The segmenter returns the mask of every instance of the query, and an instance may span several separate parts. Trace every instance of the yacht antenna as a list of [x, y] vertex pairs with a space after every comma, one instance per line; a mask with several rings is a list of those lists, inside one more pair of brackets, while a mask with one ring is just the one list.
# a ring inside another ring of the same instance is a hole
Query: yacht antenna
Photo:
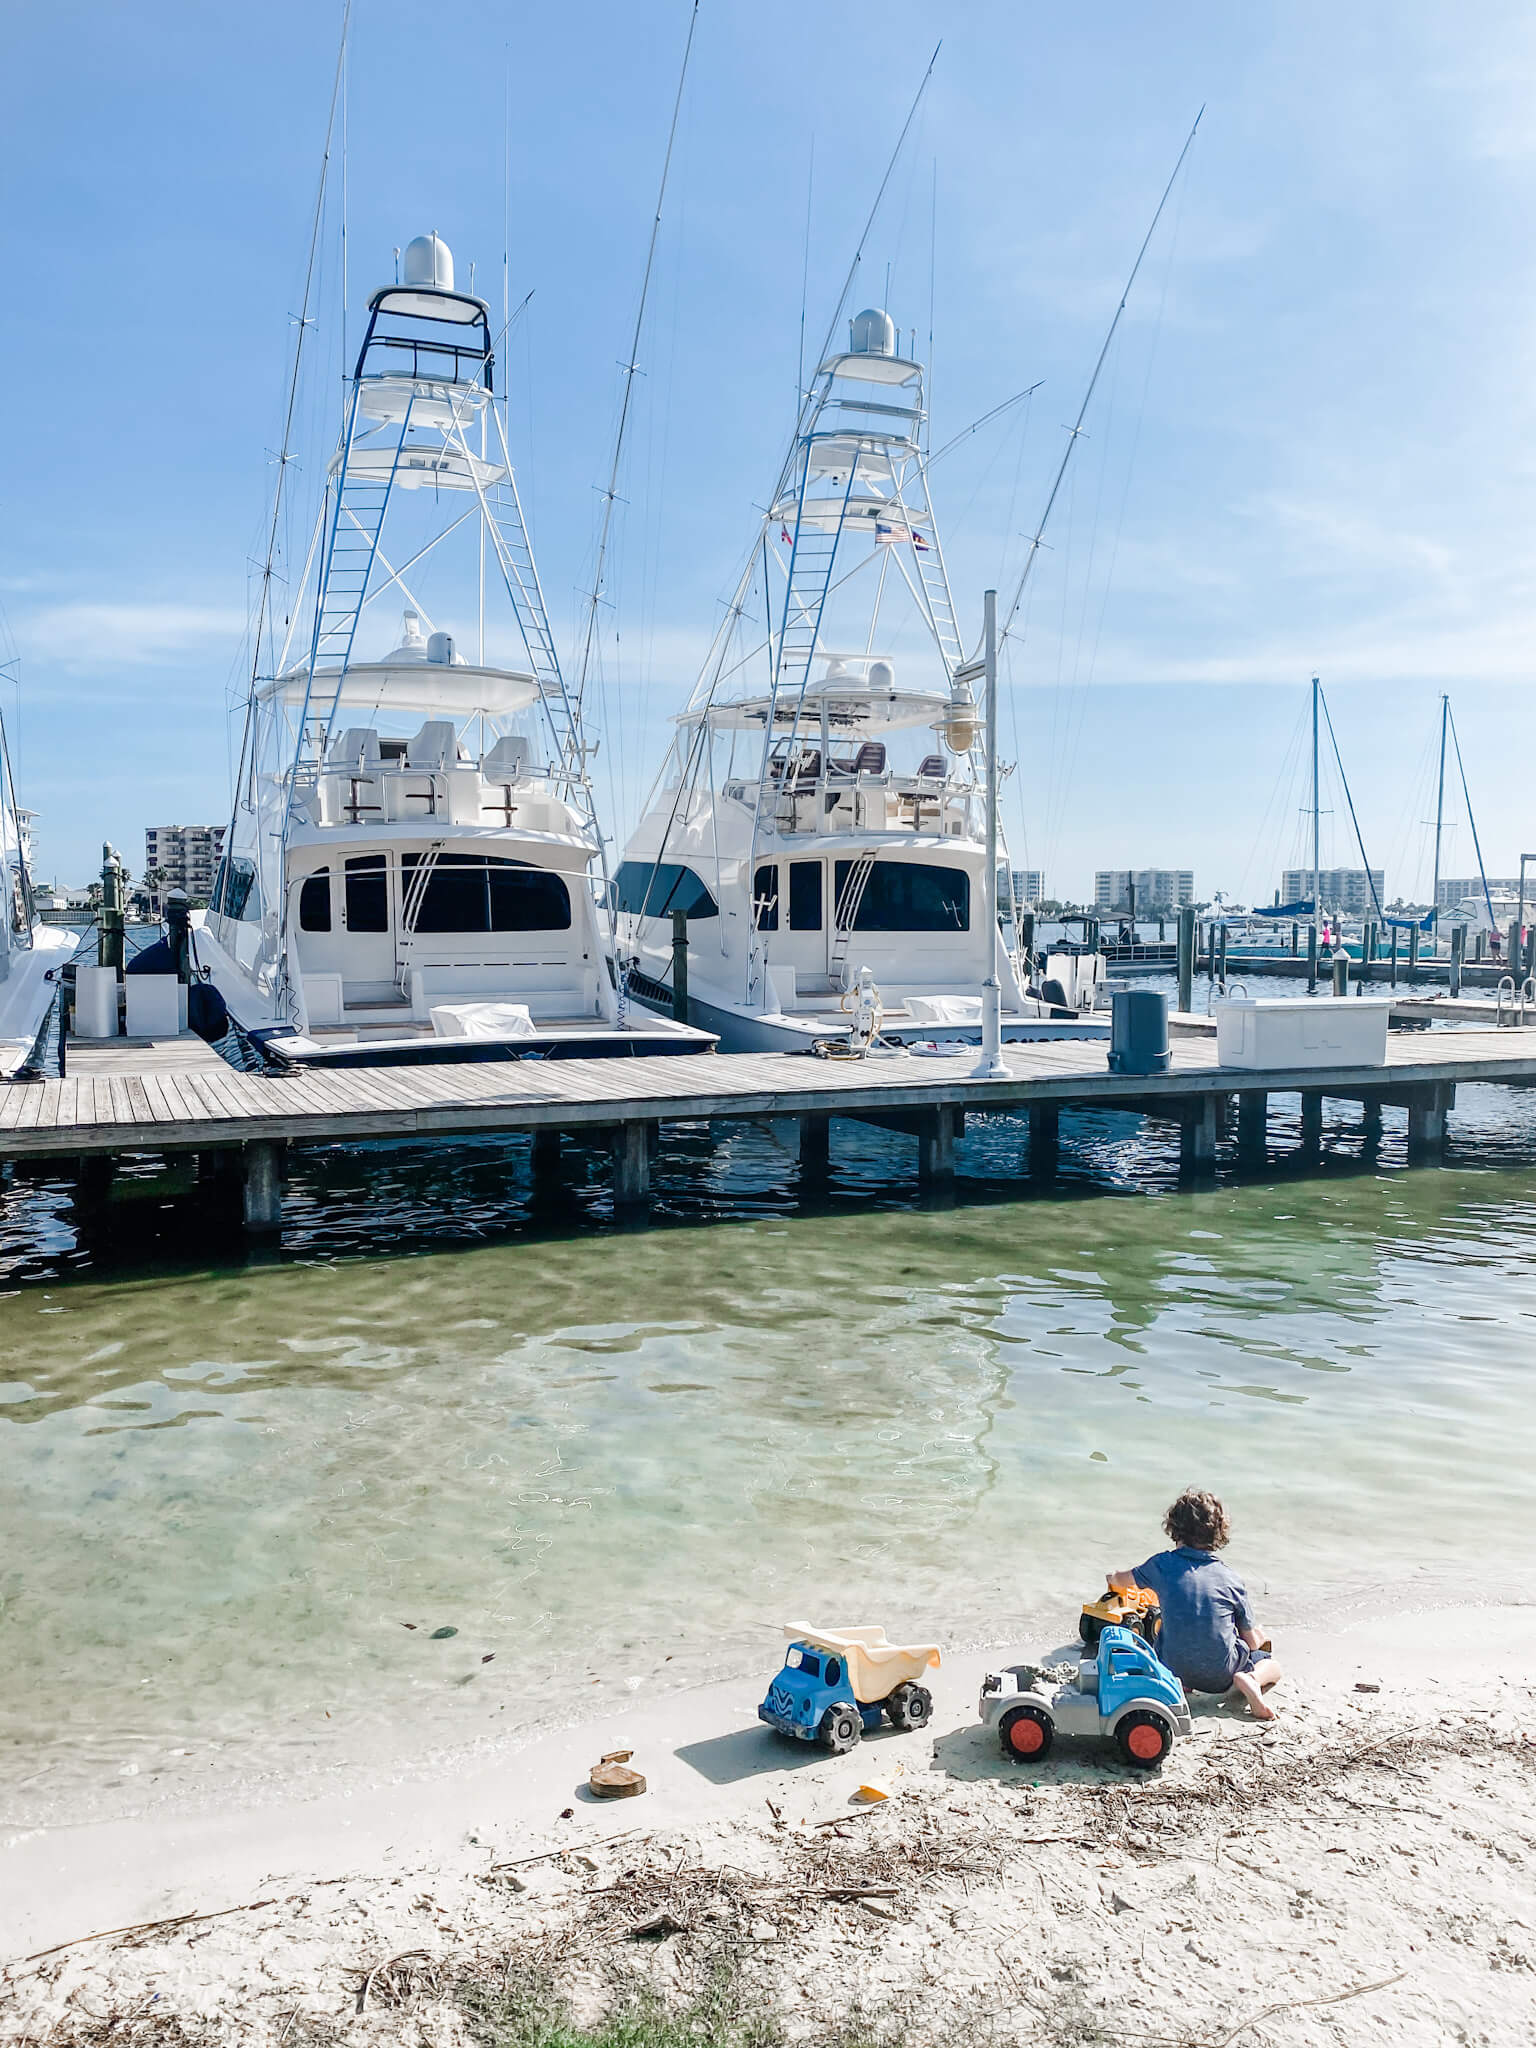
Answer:
[[580, 720], [593, 651], [621, 459], [638, 365], [640, 342], [691, 50], [698, 19], [700, 0], [693, 1], [665, 152], [628, 360], [623, 366], [624, 380], [619, 420], [614, 442], [588, 610], [581, 663], [574, 692], [574, 712]]
[[1024, 596], [1034, 561], [1042, 546], [1045, 529], [1082, 429], [1084, 420], [1139, 270], [1196, 134], [1205, 109], [1202, 104], [1168, 180], [1131, 269], [1104, 340], [1059, 465], [1039, 523], [1033, 537], [1010, 604], [998, 634], [999, 648], [1007, 637]]

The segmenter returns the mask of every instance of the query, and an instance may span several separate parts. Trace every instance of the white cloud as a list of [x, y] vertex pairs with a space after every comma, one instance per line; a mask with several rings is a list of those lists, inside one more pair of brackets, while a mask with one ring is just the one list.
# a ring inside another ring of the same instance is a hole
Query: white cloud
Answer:
[[27, 662], [76, 670], [102, 667], [142, 666], [222, 644], [231, 651], [247, 626], [244, 613], [228, 607], [152, 601], [133, 603], [62, 603], [43, 607], [16, 619], [13, 628], [20, 649]]

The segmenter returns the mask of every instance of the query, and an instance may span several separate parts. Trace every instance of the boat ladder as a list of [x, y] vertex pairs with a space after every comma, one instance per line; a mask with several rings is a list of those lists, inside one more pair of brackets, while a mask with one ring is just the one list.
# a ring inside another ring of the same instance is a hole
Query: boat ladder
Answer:
[[834, 939], [831, 957], [830, 977], [835, 986], [844, 986], [846, 965], [853, 930], [876, 857], [875, 851], [869, 851], [859, 855], [852, 863], [834, 907]]

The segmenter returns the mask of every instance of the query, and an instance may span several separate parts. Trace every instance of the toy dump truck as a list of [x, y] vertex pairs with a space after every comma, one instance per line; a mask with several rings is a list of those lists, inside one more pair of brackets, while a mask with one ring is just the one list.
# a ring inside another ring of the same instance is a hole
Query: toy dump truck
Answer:
[[880, 1626], [821, 1631], [800, 1627], [785, 1628], [789, 1643], [784, 1662], [758, 1710], [758, 1718], [781, 1733], [806, 1741], [819, 1741], [835, 1754], [847, 1752], [887, 1717], [895, 1729], [921, 1728], [932, 1718], [932, 1693], [919, 1681], [927, 1670], [940, 1666], [940, 1649], [933, 1645], [900, 1646], [888, 1643]]
[[984, 1724], [997, 1727], [1005, 1757], [1032, 1764], [1047, 1755], [1057, 1732], [1113, 1738], [1126, 1764], [1148, 1771], [1160, 1764], [1171, 1749], [1175, 1734], [1189, 1736], [1192, 1723], [1182, 1684], [1140, 1637], [1122, 1625], [1106, 1625], [1099, 1635], [1095, 1657], [1080, 1660], [1075, 1679], [1053, 1686], [1034, 1665], [1018, 1665], [988, 1674], [983, 1682], [978, 1710]]
[[1104, 1594], [1083, 1604], [1079, 1624], [1079, 1634], [1082, 1642], [1090, 1648], [1095, 1646], [1104, 1627], [1110, 1625], [1122, 1625], [1140, 1634], [1155, 1648], [1161, 1619], [1158, 1596], [1149, 1589], [1110, 1589]]

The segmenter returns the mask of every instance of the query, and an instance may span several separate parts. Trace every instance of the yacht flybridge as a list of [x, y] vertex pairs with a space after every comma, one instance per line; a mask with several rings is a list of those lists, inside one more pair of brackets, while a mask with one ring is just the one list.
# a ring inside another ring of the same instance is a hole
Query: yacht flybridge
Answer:
[[1012, 914], [987, 931], [984, 731], [967, 670], [929, 491], [924, 366], [900, 349], [891, 316], [873, 308], [852, 320], [848, 346], [819, 367], [759, 534], [615, 883], [621, 953], [630, 988], [643, 1003], [670, 1004], [675, 911], [686, 912], [690, 1013], [731, 1051], [836, 1049], [840, 1041], [869, 1042], [872, 1020], [886, 1043], [980, 1043], [984, 982], [997, 975], [1004, 1039], [1101, 1036], [1107, 1026], [1091, 1015], [1100, 965], [1097, 955], [1052, 958], [1046, 972], [1058, 985], [1041, 993], [1016, 949]]
[[[280, 1060], [355, 1064], [484, 1057], [700, 1050], [708, 1038], [666, 1018], [624, 1015], [614, 970], [600, 840], [580, 719], [560, 669], [512, 471], [486, 302], [455, 289], [451, 252], [434, 233], [409, 244], [398, 282], [372, 295], [341, 436], [282, 651], [252, 683], [231, 829], [208, 912], [195, 936], [198, 958], [246, 1032]], [[487, 582], [513, 615], [490, 626], [525, 657], [511, 667], [487, 656]], [[434, 601], [475, 619], [473, 660], [421, 600], [430, 578]], [[479, 550], [441, 547], [461, 530]]]
[[59, 972], [79, 943], [78, 931], [41, 923], [35, 908], [30, 871], [30, 814], [18, 807], [4, 725], [0, 722], [0, 1079], [12, 1079], [26, 1064], [53, 1001]]

